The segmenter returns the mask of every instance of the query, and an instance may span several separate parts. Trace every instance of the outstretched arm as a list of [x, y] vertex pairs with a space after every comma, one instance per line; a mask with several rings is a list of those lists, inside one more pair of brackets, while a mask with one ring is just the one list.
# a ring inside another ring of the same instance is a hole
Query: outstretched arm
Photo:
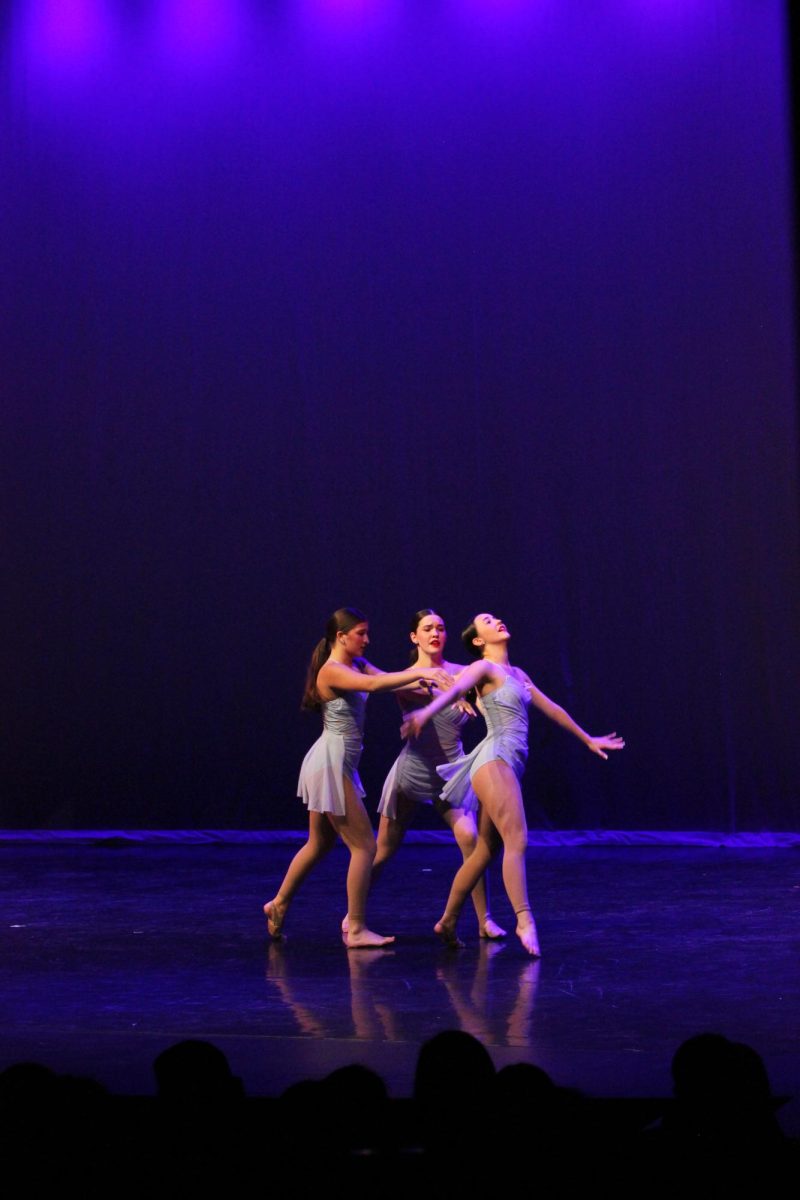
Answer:
[[624, 739], [617, 736], [615, 732], [601, 736], [592, 736], [582, 729], [567, 712], [538, 689], [526, 676], [532, 703], [548, 718], [575, 736], [586, 745], [589, 750], [605, 759], [609, 758], [607, 751], [621, 750], [625, 745]]
[[440, 686], [449, 687], [452, 678], [445, 672], [437, 668], [413, 667], [397, 672], [383, 672], [368, 663], [369, 670], [362, 671], [343, 663], [339, 663], [328, 660], [319, 671], [317, 685], [332, 689], [362, 691], [369, 693], [394, 690], [422, 680], [428, 680]]
[[[405, 684], [389, 689], [397, 692], [404, 693], [418, 693], [423, 696], [430, 696], [431, 688], [434, 682], [429, 678], [422, 678], [422, 672], [430, 669], [418, 668], [412, 664], [410, 669], [417, 672], [414, 678]], [[360, 664], [360, 668], [364, 673], [376, 676], [382, 676], [387, 674], [364, 658], [355, 661]], [[442, 671], [443, 678], [439, 677], [438, 686], [450, 687], [453, 682], [453, 677], [448, 671]]]
[[401, 726], [401, 735], [406, 738], [416, 738], [426, 723], [438, 712], [461, 698], [491, 675], [494, 668], [486, 661], [479, 661], [472, 664], [459, 674], [452, 686], [438, 695], [430, 704], [410, 714]]

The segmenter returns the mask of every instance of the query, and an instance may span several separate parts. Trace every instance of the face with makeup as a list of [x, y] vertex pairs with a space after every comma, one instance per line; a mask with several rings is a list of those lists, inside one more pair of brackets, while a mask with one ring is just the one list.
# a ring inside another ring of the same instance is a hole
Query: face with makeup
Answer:
[[417, 646], [419, 651], [434, 659], [441, 657], [445, 648], [447, 637], [444, 621], [437, 613], [428, 613], [423, 616], [410, 636], [412, 643]]
[[473, 639], [473, 643], [482, 655], [486, 646], [506, 643], [510, 638], [510, 633], [502, 619], [489, 613], [481, 613], [474, 618], [473, 625], [475, 632]]
[[350, 656], [354, 658], [362, 657], [369, 643], [369, 627], [367, 621], [362, 621], [345, 631], [337, 631], [336, 638], [337, 644]]

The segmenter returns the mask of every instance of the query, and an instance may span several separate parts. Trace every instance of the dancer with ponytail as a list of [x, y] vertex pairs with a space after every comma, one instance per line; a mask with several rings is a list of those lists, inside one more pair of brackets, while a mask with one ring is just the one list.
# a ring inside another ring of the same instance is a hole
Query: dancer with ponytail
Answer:
[[309, 811], [309, 838], [293, 859], [275, 897], [264, 905], [268, 931], [273, 939], [280, 938], [288, 906], [307, 874], [333, 847], [340, 835], [351, 853], [347, 879], [348, 914], [343, 939], [348, 948], [376, 948], [395, 941], [370, 931], [366, 924], [366, 903], [376, 846], [373, 830], [363, 802], [364, 791], [357, 770], [361, 752], [366, 700], [370, 693], [418, 685], [423, 679], [448, 689], [453, 679], [439, 668], [418, 666], [394, 673], [384, 673], [362, 658], [369, 641], [367, 618], [358, 609], [340, 608], [328, 620], [325, 637], [317, 644], [310, 663], [301, 707], [323, 713], [323, 733], [303, 760], [297, 791]]
[[[476, 849], [478, 833], [474, 813], [446, 802], [441, 797], [444, 782], [437, 772], [437, 767], [460, 758], [463, 754], [461, 731], [471, 711], [463, 702], [456, 702], [438, 711], [416, 739], [407, 742], [391, 769], [384, 784], [378, 809], [380, 820], [372, 878], [374, 882], [387, 862], [399, 849], [418, 803], [431, 804], [452, 832], [465, 861]], [[446, 661], [444, 655], [447, 637], [444, 621], [434, 609], [423, 609], [414, 614], [410, 624], [413, 661], [421, 666], [441, 668], [454, 677], [465, 667]], [[482, 938], [497, 939], [505, 937], [505, 931], [492, 919], [489, 909], [485, 875], [480, 875], [471, 894]], [[429, 703], [430, 694], [425, 688], [399, 690], [396, 698], [405, 717]]]
[[480, 808], [477, 848], [460, 867], [453, 881], [444, 914], [435, 927], [436, 934], [449, 945], [461, 946], [455, 929], [463, 905], [502, 841], [504, 885], [517, 917], [516, 933], [526, 951], [534, 957], [541, 956], [537, 933], [528, 898], [526, 872], [527, 827], [519, 781], [527, 758], [528, 708], [530, 704], [581, 740], [591, 752], [606, 760], [609, 752], [623, 749], [625, 742], [614, 733], [598, 737], [587, 734], [566, 711], [539, 691], [524, 671], [511, 665], [507, 654], [510, 634], [504, 622], [489, 613], [481, 613], [462, 634], [463, 644], [472, 657], [481, 659], [462, 671], [451, 688], [406, 718], [402, 728], [403, 735], [415, 740], [435, 715], [477, 687], [487, 724], [487, 736], [470, 754], [437, 769], [446, 782], [441, 798], [466, 809]]

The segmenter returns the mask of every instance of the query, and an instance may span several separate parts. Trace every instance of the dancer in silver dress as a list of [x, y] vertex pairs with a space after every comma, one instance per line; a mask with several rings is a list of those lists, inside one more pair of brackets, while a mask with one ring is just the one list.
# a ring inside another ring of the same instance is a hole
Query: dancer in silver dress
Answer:
[[395, 940], [372, 932], [366, 925], [366, 903], [376, 846], [373, 830], [363, 802], [364, 791], [358, 773], [366, 700], [369, 693], [417, 685], [423, 679], [447, 688], [453, 679], [440, 669], [418, 666], [394, 673], [384, 673], [362, 658], [369, 641], [367, 620], [359, 610], [344, 607], [333, 614], [310, 662], [302, 707], [323, 713], [323, 733], [304, 758], [297, 789], [309, 812], [309, 840], [294, 857], [275, 897], [263, 906], [270, 937], [280, 938], [286, 912], [296, 891], [314, 865], [331, 850], [340, 835], [351, 853], [347, 879], [348, 912], [344, 943], [350, 948], [377, 948]]
[[478, 690], [487, 723], [487, 736], [470, 754], [437, 769], [445, 781], [442, 798], [469, 811], [479, 808], [478, 844], [473, 854], [462, 864], [453, 881], [444, 914], [434, 930], [447, 944], [459, 946], [456, 924], [465, 901], [502, 841], [504, 885], [517, 917], [516, 933], [528, 953], [538, 958], [541, 952], [528, 897], [525, 862], [527, 827], [519, 782], [527, 759], [528, 706], [532, 704], [550, 719], [578, 737], [590, 751], [606, 760], [608, 752], [623, 749], [625, 742], [614, 733], [598, 737], [587, 734], [564, 710], [541, 692], [521, 669], [511, 666], [508, 656], [509, 632], [504, 622], [489, 613], [481, 613], [461, 637], [468, 652], [481, 659], [460, 673], [453, 686], [423, 708], [409, 715], [403, 725], [404, 737], [417, 738], [430, 720], [473, 688]]
[[[465, 861], [477, 845], [477, 824], [473, 813], [441, 798], [443, 782], [436, 768], [463, 757], [461, 731], [472, 710], [461, 700], [442, 709], [423, 728], [418, 738], [407, 741], [386, 778], [378, 808], [380, 820], [372, 879], [374, 883], [386, 863], [399, 849], [418, 803], [432, 805], [452, 832]], [[441, 668], [454, 677], [465, 667], [445, 660], [447, 635], [444, 622], [435, 610], [423, 609], [414, 614], [409, 629], [415, 662], [419, 665]], [[497, 939], [504, 937], [506, 932], [492, 919], [489, 909], [485, 875], [481, 875], [471, 894], [482, 938]], [[425, 688], [402, 689], [396, 696], [405, 717], [426, 705], [431, 695]]]

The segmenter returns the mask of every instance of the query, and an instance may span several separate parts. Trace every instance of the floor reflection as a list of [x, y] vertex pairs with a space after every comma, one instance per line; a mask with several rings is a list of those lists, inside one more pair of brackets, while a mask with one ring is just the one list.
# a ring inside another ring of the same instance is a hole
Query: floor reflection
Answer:
[[504, 960], [502, 978], [497, 978], [496, 968], [500, 955], [513, 951], [507, 943], [482, 941], [474, 969], [467, 974], [455, 954], [437, 968], [436, 977], [445, 989], [456, 1019], [457, 1027], [490, 1045], [528, 1045], [532, 1040], [534, 1008], [541, 967], [541, 960], [527, 960], [521, 963]]
[[526, 1046], [533, 1042], [534, 1013], [541, 968], [539, 960], [519, 960], [517, 944], [481, 941], [477, 951], [425, 953], [423, 962], [412, 960], [413, 948], [368, 951], [350, 950], [326, 963], [312, 965], [307, 952], [293, 953], [284, 942], [272, 942], [267, 949], [266, 977], [273, 999], [277, 998], [299, 1035], [317, 1038], [351, 1037], [361, 1040], [398, 1042], [416, 1039], [419, 1032], [419, 1010], [422, 1003], [441, 1028], [459, 1028], [490, 1045]]

